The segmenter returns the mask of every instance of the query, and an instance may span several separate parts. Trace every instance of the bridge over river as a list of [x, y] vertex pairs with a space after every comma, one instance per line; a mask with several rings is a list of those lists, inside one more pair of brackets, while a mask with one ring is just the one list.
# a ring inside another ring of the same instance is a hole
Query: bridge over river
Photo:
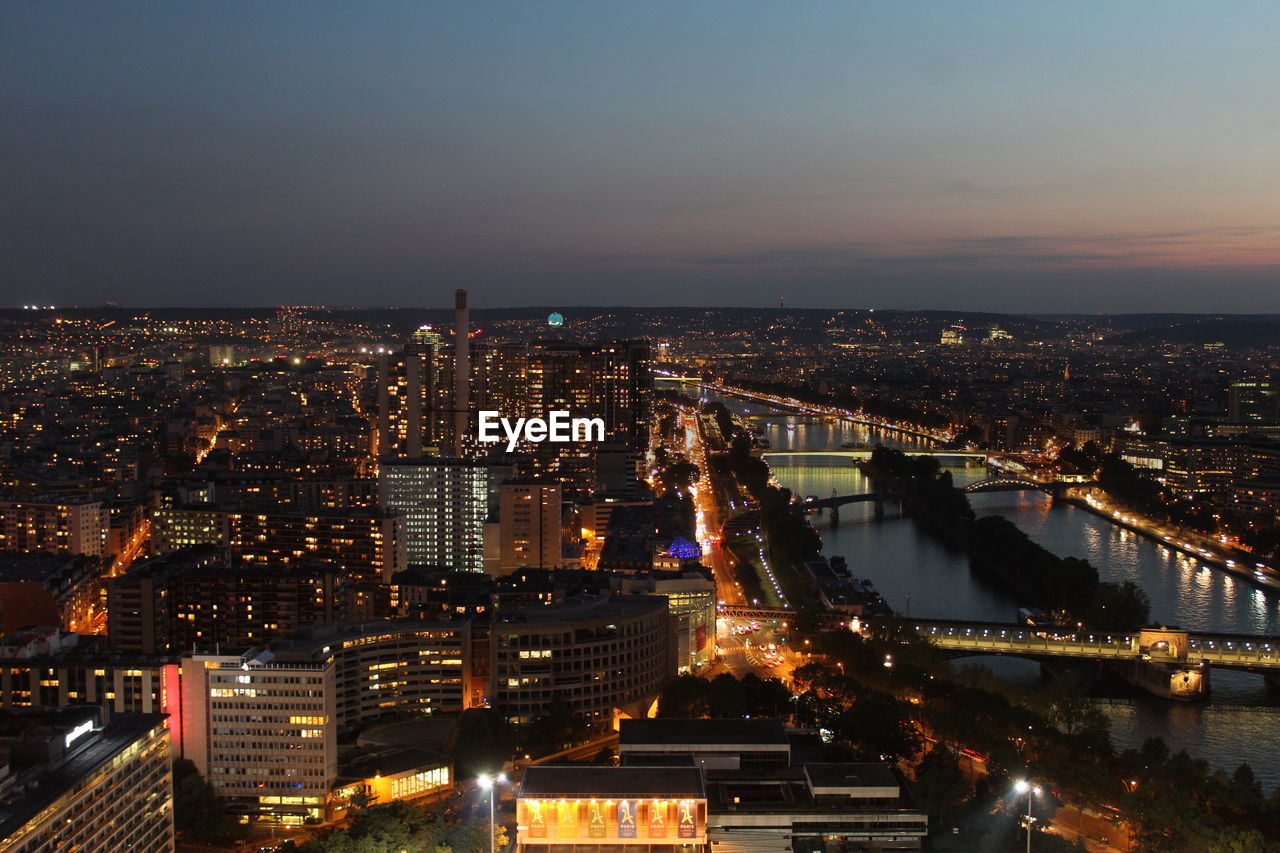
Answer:
[[[1035, 490], [1056, 496], [1068, 485], [1080, 485], [1044, 481], [1003, 472], [965, 486], [961, 491], [968, 493], [1017, 491]], [[883, 512], [883, 504], [887, 501], [900, 501], [906, 497], [906, 493], [894, 491], [879, 491], [844, 495], [833, 495], [829, 498], [810, 497], [794, 501], [796, 506], [805, 510], [830, 509], [833, 523], [839, 523], [838, 507], [854, 503], [875, 502], [877, 515]]]
[[[853, 461], [865, 461], [870, 459], [874, 449], [869, 447], [856, 447], [852, 448], [833, 448], [780, 450], [764, 449], [759, 453], [763, 457], [787, 457], [810, 456], [847, 459]], [[908, 456], [924, 456], [962, 459], [986, 462], [991, 454], [979, 451], [941, 450], [908, 450], [903, 452]]]
[[1169, 627], [1152, 627], [1130, 632], [1075, 632], [1065, 627], [936, 620], [902, 619], [914, 632], [953, 656], [992, 655], [1011, 655], [1044, 661], [1062, 657], [1110, 663], [1130, 682], [1162, 697], [1194, 700], [1208, 694], [1210, 668], [1217, 667], [1261, 673], [1272, 684], [1280, 688], [1280, 638], [1195, 632]]

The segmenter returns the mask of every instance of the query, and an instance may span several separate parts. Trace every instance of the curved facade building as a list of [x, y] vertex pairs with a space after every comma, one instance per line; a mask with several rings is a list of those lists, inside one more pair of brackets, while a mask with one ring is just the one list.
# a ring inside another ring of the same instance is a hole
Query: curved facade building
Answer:
[[676, 673], [676, 640], [666, 598], [651, 596], [603, 597], [573, 600], [561, 604], [497, 614], [490, 635], [490, 704], [503, 712], [509, 720], [524, 723], [545, 715], [556, 698], [564, 699], [571, 711], [593, 722], [611, 718], [614, 707], [631, 716], [643, 715], [665, 685]]
[[350, 730], [386, 716], [461, 710], [467, 706], [470, 674], [470, 623], [466, 620], [397, 622], [381, 620], [308, 629], [292, 640], [272, 645], [278, 661], [333, 661], [334, 669], [335, 717], [338, 730]]

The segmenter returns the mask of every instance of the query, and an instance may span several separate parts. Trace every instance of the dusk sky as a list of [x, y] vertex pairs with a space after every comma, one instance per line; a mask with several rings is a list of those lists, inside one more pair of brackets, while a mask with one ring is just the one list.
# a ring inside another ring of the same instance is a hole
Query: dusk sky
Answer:
[[454, 287], [470, 287], [475, 305], [774, 305], [782, 295], [795, 307], [943, 308], [1025, 312], [1163, 311], [1280, 312], [1280, 5], [1273, 2], [857, 2], [411, 3], [221, 2], [198, 3], [6, 2], [0, 10], [0, 179], [4, 304], [251, 305], [446, 305]]

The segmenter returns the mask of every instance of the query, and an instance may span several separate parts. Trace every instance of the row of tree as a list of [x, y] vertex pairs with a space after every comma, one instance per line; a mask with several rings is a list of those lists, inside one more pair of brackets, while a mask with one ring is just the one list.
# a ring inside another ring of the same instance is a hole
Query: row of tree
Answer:
[[[358, 810], [345, 826], [315, 840], [309, 841], [298, 848], [303, 853], [398, 853], [409, 849], [428, 853], [470, 853], [489, 849], [488, 822], [484, 820], [467, 820], [464, 813], [439, 804], [417, 805], [401, 801], [371, 806]], [[508, 840], [505, 828], [496, 827], [495, 843], [505, 846]]]

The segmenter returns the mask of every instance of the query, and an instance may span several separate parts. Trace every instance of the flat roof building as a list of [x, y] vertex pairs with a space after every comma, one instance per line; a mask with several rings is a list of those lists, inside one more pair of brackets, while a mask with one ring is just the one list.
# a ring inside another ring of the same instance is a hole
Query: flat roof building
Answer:
[[707, 810], [707, 838], [716, 853], [767, 853], [918, 849], [928, 831], [928, 815], [915, 807], [903, 776], [887, 763], [834, 763], [806, 760], [812, 750], [804, 748], [804, 738], [787, 732], [777, 719], [693, 719], [659, 718], [620, 720], [618, 755], [625, 770], [642, 769], [639, 765], [665, 765], [669, 772], [689, 772], [679, 762], [692, 762], [705, 780]]
[[781, 721], [771, 718], [709, 719], [687, 718], [622, 719], [619, 723], [619, 759], [623, 765], [657, 765], [690, 758], [703, 769], [731, 769], [788, 766], [791, 761], [791, 745]]
[[174, 848], [170, 736], [162, 714], [117, 714], [104, 726], [99, 724], [96, 709], [81, 709], [31, 718], [11, 717], [4, 722], [25, 724], [24, 730], [12, 737], [0, 737], [9, 761], [0, 771], [0, 850], [4, 853], [56, 853], [73, 849], [87, 853], [166, 853]]
[[707, 850], [707, 807], [702, 772], [696, 768], [584, 766], [529, 766], [516, 793], [516, 853], [598, 853], [629, 850], [648, 853], [693, 853]]

